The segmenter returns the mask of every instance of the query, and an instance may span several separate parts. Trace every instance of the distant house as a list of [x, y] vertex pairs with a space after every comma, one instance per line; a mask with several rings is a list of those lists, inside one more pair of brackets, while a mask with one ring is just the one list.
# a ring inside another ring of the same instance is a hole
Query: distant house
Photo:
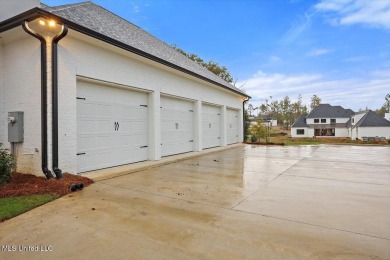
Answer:
[[256, 120], [262, 120], [264, 124], [271, 127], [276, 126], [277, 126], [277, 119], [273, 118], [268, 115], [259, 115], [256, 117], [250, 117], [250, 124], [253, 125], [258, 121]]
[[349, 109], [345, 109], [340, 106], [332, 106], [328, 104], [321, 104], [316, 107], [307, 115], [303, 115], [294, 122], [291, 129], [291, 133], [292, 137], [311, 137], [316, 136], [339, 137], [348, 137], [348, 132], [347, 123], [350, 119], [350, 117], [355, 113]]
[[374, 112], [370, 110], [356, 113], [350, 109], [345, 109], [340, 106], [332, 106], [328, 104], [321, 104], [314, 108], [308, 115], [304, 114], [296, 120], [292, 126], [291, 131], [292, 137], [348, 137], [361, 139], [363, 137], [384, 137], [390, 140], [390, 121], [387, 120]]
[[390, 140], [390, 122], [383, 117], [370, 110], [369, 111], [357, 113], [351, 117], [351, 124], [349, 129], [350, 133], [350, 137], [353, 139], [361, 139], [364, 137], [385, 137]]
[[390, 121], [390, 113], [385, 113], [385, 117], [383, 117], [389, 121]]

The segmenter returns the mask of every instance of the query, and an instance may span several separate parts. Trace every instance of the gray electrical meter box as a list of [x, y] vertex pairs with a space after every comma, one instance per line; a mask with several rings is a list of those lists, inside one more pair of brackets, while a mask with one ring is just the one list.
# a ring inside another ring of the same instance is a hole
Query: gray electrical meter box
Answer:
[[8, 125], [8, 142], [23, 142], [24, 140], [24, 112], [18, 111], [14, 112], [8, 112], [8, 119], [7, 117]]

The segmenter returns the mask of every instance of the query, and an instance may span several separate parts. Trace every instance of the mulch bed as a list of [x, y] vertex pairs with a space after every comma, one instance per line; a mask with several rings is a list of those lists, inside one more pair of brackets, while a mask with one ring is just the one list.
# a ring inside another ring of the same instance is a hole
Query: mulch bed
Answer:
[[56, 179], [54, 178], [49, 180], [44, 177], [40, 177], [30, 174], [14, 173], [10, 181], [1, 187], [0, 188], [0, 198], [8, 197], [25, 196], [39, 194], [55, 194], [61, 197], [71, 192], [70, 187], [74, 184], [82, 183], [86, 187], [93, 183], [91, 179], [77, 175], [72, 174], [64, 173], [62, 179]]

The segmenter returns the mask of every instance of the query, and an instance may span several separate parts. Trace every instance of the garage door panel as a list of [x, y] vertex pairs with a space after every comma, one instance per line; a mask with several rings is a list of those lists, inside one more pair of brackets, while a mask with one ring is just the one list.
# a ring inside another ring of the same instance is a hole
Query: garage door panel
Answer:
[[100, 135], [96, 136], [96, 147], [93, 148], [103, 148], [109, 146], [112, 141], [111, 136], [109, 135]]
[[107, 132], [111, 131], [113, 127], [113, 122], [109, 119], [105, 119], [107, 120], [96, 120], [96, 123], [93, 125], [96, 125], [96, 129], [92, 129], [89, 131], [96, 132]]
[[85, 119], [79, 118], [77, 121], [78, 133], [82, 134], [87, 133], [89, 133], [91, 129], [96, 129], [95, 120], [91, 119]]
[[190, 101], [167, 97], [162, 96], [160, 104], [161, 104], [161, 152], [162, 156], [165, 156], [182, 153], [193, 151], [193, 143], [189, 141], [193, 140], [193, 108], [194, 104]]
[[95, 114], [95, 104], [93, 103], [87, 102], [83, 102], [78, 105], [78, 112], [80, 116], [96, 115]]
[[239, 117], [238, 115], [239, 111], [237, 110], [231, 109], [227, 109], [227, 144], [231, 144], [236, 143], [239, 141], [239, 135], [238, 137], [239, 129]]
[[98, 152], [94, 151], [88, 152], [89, 153], [82, 156], [77, 156], [77, 161], [78, 165], [82, 165], [85, 166], [80, 169], [83, 171], [88, 171], [93, 170], [97, 168], [101, 168], [110, 167], [111, 165], [111, 152], [108, 150], [99, 150]]
[[95, 136], [91, 136], [87, 135], [85, 136], [81, 136], [79, 135], [77, 139], [78, 147], [83, 150], [85, 150], [89, 148], [90, 147], [94, 147], [96, 138]]
[[105, 104], [98, 104], [100, 103], [96, 104], [96, 110], [94, 114], [89, 113], [89, 115], [93, 115], [101, 117], [110, 117], [111, 113], [112, 115], [111, 109], [111, 105]]
[[116, 88], [95, 84], [82, 82], [78, 82], [77, 95], [77, 107], [78, 159], [78, 172], [87, 171], [147, 160], [148, 156], [148, 118], [147, 97], [147, 93], [136, 92], [129, 90]]
[[202, 106], [202, 145], [204, 149], [214, 147], [221, 146], [221, 109], [220, 107], [204, 104]]

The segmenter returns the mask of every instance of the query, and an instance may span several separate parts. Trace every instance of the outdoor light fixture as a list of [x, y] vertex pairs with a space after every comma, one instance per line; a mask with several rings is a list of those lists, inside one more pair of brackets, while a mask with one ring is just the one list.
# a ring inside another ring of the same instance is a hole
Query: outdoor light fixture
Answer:
[[39, 24], [42, 26], [50, 25], [48, 26], [52, 27], [56, 26], [57, 23], [53, 20], [49, 20], [48, 22], [45, 18], [41, 18], [40, 20], [39, 18]]
[[57, 23], [53, 20], [50, 20], [49, 22], [49, 26], [54, 27], [56, 24]]
[[[41, 127], [42, 161], [42, 170], [45, 176], [49, 179], [54, 177], [48, 167], [48, 138], [47, 133], [48, 129], [47, 122], [48, 117], [47, 104], [48, 99], [47, 90], [47, 61], [48, 63], [47, 54], [47, 41], [51, 41], [51, 66], [50, 68], [52, 76], [52, 124], [52, 168], [58, 180], [63, 177], [61, 169], [58, 166], [58, 76], [57, 45], [60, 40], [67, 35], [68, 30], [67, 26], [63, 24], [57, 24], [54, 20], [47, 20], [44, 18], [40, 18], [36, 21], [29, 22], [25, 20], [22, 25], [23, 29], [29, 34], [41, 41]], [[37, 28], [39, 33], [31, 28], [28, 23], [31, 23], [33, 27], [36, 22], [40, 25], [46, 28]], [[53, 28], [58, 25], [62, 28], [59, 32], [55, 32], [50, 28]], [[50, 40], [42, 35], [53, 36]]]

